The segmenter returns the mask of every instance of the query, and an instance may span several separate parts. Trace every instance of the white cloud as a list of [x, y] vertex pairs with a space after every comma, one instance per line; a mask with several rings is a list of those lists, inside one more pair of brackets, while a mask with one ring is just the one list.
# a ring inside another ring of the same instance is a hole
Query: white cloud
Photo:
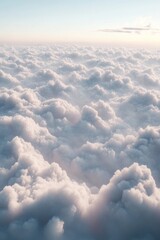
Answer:
[[14, 86], [12, 85], [18, 84], [19, 81], [15, 78], [9, 74], [6, 73], [1, 70], [0, 71], [0, 81], [1, 87], [4, 86], [4, 87], [9, 85], [10, 86]]
[[62, 46], [34, 46], [9, 48], [1, 47], [0, 61], [1, 65], [0, 76], [0, 230], [0, 239], [5, 240], [25, 240], [39, 239], [44, 240], [73, 240], [77, 239], [92, 240], [110, 239], [115, 240], [145, 240], [158, 240], [160, 233], [159, 227], [160, 215], [160, 188], [159, 166], [160, 144], [160, 131], [159, 127], [160, 117], [160, 109], [159, 52], [139, 51], [133, 50], [61, 45]]

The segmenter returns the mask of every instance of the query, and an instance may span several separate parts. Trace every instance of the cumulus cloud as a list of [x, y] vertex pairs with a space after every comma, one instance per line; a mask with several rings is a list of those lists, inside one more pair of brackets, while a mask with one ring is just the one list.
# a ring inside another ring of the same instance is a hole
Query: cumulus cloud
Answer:
[[[0, 239], [5, 240], [25, 240], [39, 239], [44, 240], [76, 240], [80, 239], [89, 240], [145, 240], [158, 240], [160, 233], [159, 227], [160, 215], [160, 179], [159, 175], [160, 135], [160, 109], [159, 52], [152, 52], [144, 49], [140, 51], [124, 49], [112, 49], [101, 47], [89, 47], [73, 45], [37, 46], [6, 47], [1, 46], [0, 63], [0, 200]], [[103, 31], [119, 31], [129, 33], [139, 33], [153, 31], [160, 31], [149, 26], [139, 28], [129, 27], [120, 29], [112, 29]]]
[[3, 86], [14, 85], [18, 83], [18, 80], [9, 74], [5, 73], [4, 71], [0, 70], [0, 82], [1, 86]]

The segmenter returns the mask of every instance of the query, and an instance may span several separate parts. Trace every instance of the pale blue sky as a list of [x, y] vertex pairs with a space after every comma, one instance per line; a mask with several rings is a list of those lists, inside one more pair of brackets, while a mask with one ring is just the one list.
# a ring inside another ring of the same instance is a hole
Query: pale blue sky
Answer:
[[[111, 33], [98, 32], [99, 29], [113, 28], [121, 28], [127, 26], [132, 27], [137, 26], [141, 26], [149, 24], [159, 26], [160, 20], [159, 14], [160, 6], [160, 0], [82, 0], [78, 1], [74, 0], [0, 0], [0, 40], [44, 41], [105, 41], [117, 38], [117, 34]], [[123, 34], [119, 34], [119, 39], [124, 38]], [[126, 35], [125, 38], [129, 38]]]

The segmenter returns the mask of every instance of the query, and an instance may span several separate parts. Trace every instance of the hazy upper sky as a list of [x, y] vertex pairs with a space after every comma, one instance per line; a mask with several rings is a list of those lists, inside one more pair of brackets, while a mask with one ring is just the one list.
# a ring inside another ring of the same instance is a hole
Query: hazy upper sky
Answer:
[[148, 43], [152, 45], [158, 44], [160, 39], [159, 27], [160, 19], [159, 11], [160, 9], [160, 0], [82, 0], [78, 1], [74, 0], [13, 0], [0, 0], [0, 41], [36, 41], [40, 42], [61, 41], [99, 42], [133, 43], [144, 44]]

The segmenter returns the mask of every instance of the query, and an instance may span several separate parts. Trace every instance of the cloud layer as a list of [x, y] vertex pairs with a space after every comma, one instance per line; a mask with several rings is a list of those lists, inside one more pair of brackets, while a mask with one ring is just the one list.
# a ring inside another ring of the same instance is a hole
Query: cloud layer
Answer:
[[[90, 240], [158, 240], [160, 233], [159, 225], [160, 217], [160, 167], [159, 163], [160, 149], [160, 107], [159, 52], [150, 52], [146, 50], [136, 51], [136, 50], [89, 47], [77, 46], [55, 45], [52, 46], [1, 47], [0, 61], [1, 65], [0, 74], [0, 203], [0, 240], [7, 240], [27, 240], [75, 240], [79, 239]], [[123, 29], [127, 31], [138, 29]]]

